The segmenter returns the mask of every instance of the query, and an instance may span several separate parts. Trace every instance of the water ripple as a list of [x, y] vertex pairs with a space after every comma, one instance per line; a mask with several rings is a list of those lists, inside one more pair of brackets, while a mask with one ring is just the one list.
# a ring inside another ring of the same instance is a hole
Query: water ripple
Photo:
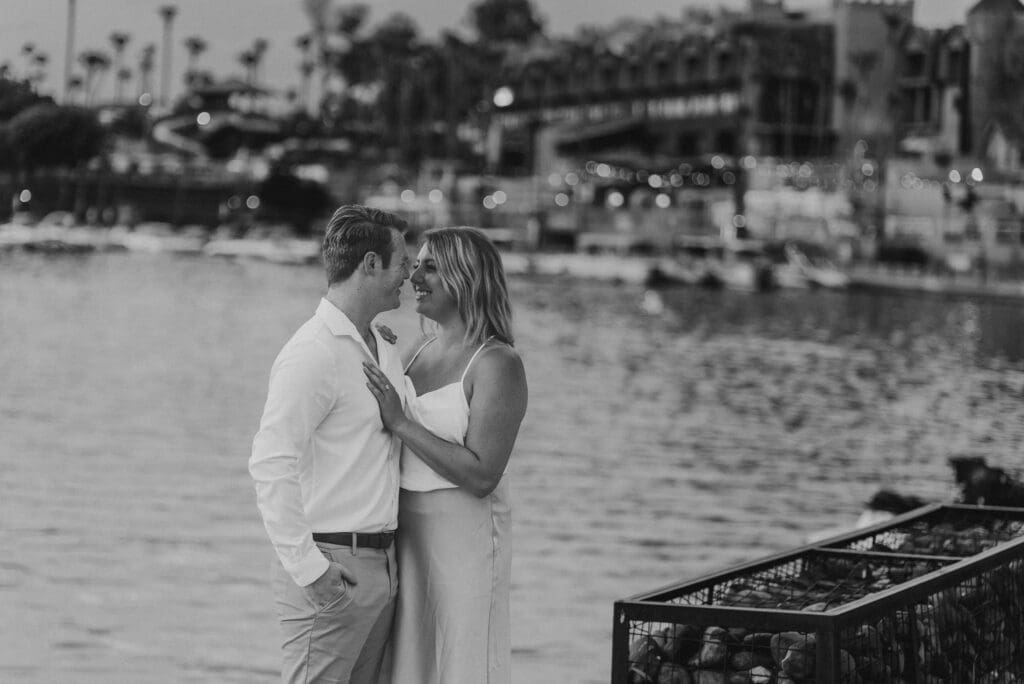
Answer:
[[[513, 279], [518, 345], [529, 373], [530, 406], [510, 467], [514, 507], [513, 636], [516, 682], [607, 682], [613, 600], [792, 547], [810, 533], [854, 521], [863, 503], [883, 484], [933, 500], [951, 495], [947, 456], [968, 452], [1004, 464], [1024, 446], [1024, 313], [1006, 304], [827, 292], [784, 292], [766, 297], [696, 290], [664, 291], [665, 315], [646, 314], [641, 289], [558, 279]], [[267, 373], [279, 347], [314, 308], [323, 283], [317, 270], [124, 254], [63, 261], [0, 257], [0, 372], [4, 443], [0, 448], [0, 536], [19, 560], [0, 562], [5, 621], [0, 621], [0, 679], [15, 681], [266, 682], [276, 680], [278, 644], [268, 577], [271, 559], [245, 465], [264, 397]], [[418, 335], [418, 322], [407, 304], [385, 318], [405, 341]]]

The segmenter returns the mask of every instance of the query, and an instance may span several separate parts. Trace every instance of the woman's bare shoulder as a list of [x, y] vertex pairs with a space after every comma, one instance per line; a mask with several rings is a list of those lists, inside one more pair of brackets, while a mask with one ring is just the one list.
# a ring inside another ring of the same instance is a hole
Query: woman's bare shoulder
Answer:
[[478, 378], [515, 380], [524, 376], [524, 365], [520, 356], [516, 349], [509, 345], [499, 343], [487, 346], [480, 353], [476, 363], [470, 374]]

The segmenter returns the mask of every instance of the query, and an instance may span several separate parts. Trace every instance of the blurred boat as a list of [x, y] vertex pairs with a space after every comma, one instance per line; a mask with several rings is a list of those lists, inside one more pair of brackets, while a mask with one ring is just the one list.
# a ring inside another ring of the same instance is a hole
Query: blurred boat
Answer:
[[676, 239], [672, 256], [659, 259], [656, 265], [657, 277], [655, 281], [664, 284], [683, 284], [714, 288], [721, 287], [743, 291], [758, 291], [772, 288], [771, 268], [761, 242], [754, 240], [724, 240], [716, 236], [689, 236]]
[[87, 226], [77, 223], [70, 212], [58, 211], [47, 214], [34, 226], [7, 224], [0, 231], [0, 248], [9, 249], [19, 248], [28, 251], [35, 251], [79, 253], [93, 251], [127, 250], [141, 252], [156, 252], [186, 254], [199, 254], [209, 237], [207, 229], [201, 226], [189, 226], [176, 230], [171, 224], [153, 222], [140, 224], [132, 229], [125, 226], [103, 227]]
[[293, 238], [270, 239], [236, 238], [238, 239], [213, 239], [204, 245], [202, 253], [206, 255], [227, 258], [241, 258], [256, 259], [276, 263], [300, 265], [317, 263], [320, 258], [320, 242], [316, 240]]
[[724, 286], [730, 289], [750, 292], [771, 290], [775, 285], [773, 272], [770, 260], [764, 250], [764, 243], [758, 240], [734, 240], [726, 243], [722, 262], [720, 266]]
[[14, 224], [5, 224], [0, 227], [0, 251], [19, 251], [54, 254], [77, 254], [89, 252], [96, 250], [97, 246], [88, 240], [77, 240], [70, 234], [68, 229], [49, 227], [36, 227]]
[[680, 284], [709, 287], [719, 287], [725, 284], [722, 265], [725, 246], [721, 239], [713, 236], [691, 236], [679, 238], [674, 245], [672, 255], [659, 260], [656, 267], [658, 282], [669, 284]]
[[51, 212], [37, 222], [14, 222], [0, 226], [0, 250], [18, 250], [58, 254], [63, 253], [83, 253], [107, 248], [104, 232], [99, 232], [76, 225], [70, 212]]
[[170, 224], [157, 222], [139, 223], [134, 229], [115, 227], [109, 230], [110, 241], [132, 251], [157, 253], [161, 252], [183, 254], [200, 254], [209, 237], [207, 230], [199, 225], [177, 230]]
[[657, 260], [647, 257], [604, 254], [521, 252], [501, 252], [504, 270], [511, 275], [526, 275], [567, 276], [579, 278], [644, 285], [650, 283]]
[[764, 250], [770, 262], [774, 283], [777, 287], [788, 288], [812, 288], [843, 289], [849, 286], [850, 280], [849, 276], [836, 266], [829, 256], [827, 249], [822, 245], [804, 241], [789, 240], [785, 241], [772, 241], [764, 244]]

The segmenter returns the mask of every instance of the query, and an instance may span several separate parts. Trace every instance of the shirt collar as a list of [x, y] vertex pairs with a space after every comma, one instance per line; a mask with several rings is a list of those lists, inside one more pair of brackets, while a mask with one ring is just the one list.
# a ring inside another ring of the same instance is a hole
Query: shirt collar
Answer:
[[361, 336], [355, 325], [351, 321], [346, 314], [325, 298], [322, 298], [316, 310], [316, 316], [323, 321], [335, 336], [351, 336], [361, 341]]
[[[349, 336], [356, 340], [363, 348], [372, 360], [374, 357], [358, 330], [345, 313], [325, 298], [322, 298], [314, 314], [326, 325], [334, 336]], [[371, 324], [371, 330], [376, 340], [381, 363], [383, 363], [385, 349], [389, 349], [392, 345], [381, 338], [379, 331]]]

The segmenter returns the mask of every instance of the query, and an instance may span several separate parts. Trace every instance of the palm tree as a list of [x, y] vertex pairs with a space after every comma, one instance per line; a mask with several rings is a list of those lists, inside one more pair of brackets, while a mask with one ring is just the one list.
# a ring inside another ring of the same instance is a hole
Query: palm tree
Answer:
[[21, 48], [21, 54], [25, 60], [26, 64], [23, 77], [26, 80], [31, 80], [33, 60], [36, 50], [36, 45], [32, 42], [25, 42]]
[[252, 48], [252, 51], [255, 57], [254, 72], [254, 84], [258, 84], [261, 79], [260, 70], [267, 50], [269, 46], [268, 40], [263, 38], [259, 38], [254, 41]]
[[210, 71], [201, 69], [195, 69], [186, 73], [186, 84], [189, 90], [207, 87], [213, 84], [214, 80], [213, 74]]
[[369, 5], [357, 2], [340, 6], [335, 8], [331, 0], [304, 0], [303, 5], [312, 25], [312, 34], [321, 68], [322, 91], [326, 94], [331, 76], [340, 76], [340, 62], [347, 53], [369, 14]]
[[109, 39], [114, 51], [114, 60], [113, 65], [114, 73], [118, 76], [115, 80], [115, 102], [120, 103], [123, 98], [123, 81], [119, 76], [123, 67], [123, 57], [126, 47], [130, 40], [130, 35], [123, 32], [113, 32], [109, 35]]
[[140, 57], [138, 66], [139, 78], [139, 97], [145, 94], [151, 94], [152, 90], [151, 76], [155, 65], [155, 56], [156, 48], [155, 44], [150, 43], [145, 46], [140, 53]]
[[68, 0], [67, 27], [65, 46], [64, 87], [64, 96], [65, 100], [70, 100], [71, 96], [72, 86], [71, 82], [74, 57], [75, 17], [76, 17], [76, 0]]
[[70, 102], [74, 100], [77, 93], [83, 88], [84, 82], [82, 77], [76, 74], [71, 74], [66, 80], [67, 99]]
[[114, 73], [118, 83], [117, 87], [118, 97], [118, 102], [120, 102], [125, 88], [130, 81], [133, 75], [133, 73], [131, 69], [127, 67], [121, 67]]
[[86, 105], [92, 104], [93, 98], [99, 81], [98, 76], [102, 76], [110, 67], [111, 61], [107, 54], [99, 50], [87, 50], [79, 55], [79, 63], [86, 68], [85, 84], [84, 88], [85, 92]]
[[242, 65], [246, 72], [246, 83], [251, 86], [255, 84], [255, 71], [259, 58], [253, 50], [249, 49], [238, 54], [238, 62]]
[[307, 109], [311, 78], [316, 66], [313, 61], [309, 59], [305, 59], [300, 64], [300, 75], [301, 73], [300, 89], [298, 95], [299, 104], [303, 110]]
[[312, 35], [308, 33], [297, 36], [295, 43], [301, 54], [301, 60], [299, 65], [300, 77], [300, 86], [297, 97], [300, 106], [305, 110], [307, 106], [310, 82], [313, 73], [315, 69], [315, 65], [310, 56], [310, 52], [313, 41]]
[[173, 21], [178, 12], [178, 8], [173, 5], [165, 5], [160, 7], [158, 11], [163, 23], [163, 49], [162, 68], [160, 100], [162, 105], [166, 106], [169, 102], [170, 88], [170, 81], [172, 54], [172, 35]]
[[46, 67], [49, 61], [49, 56], [47, 53], [37, 52], [34, 55], [32, 60], [35, 68], [32, 73], [30, 78], [37, 90], [46, 77]]
[[197, 80], [194, 75], [197, 73], [197, 65], [199, 56], [208, 49], [208, 43], [200, 36], [190, 36], [185, 39], [184, 44], [188, 53], [188, 67], [185, 76], [186, 82], [191, 88], [196, 84]]

